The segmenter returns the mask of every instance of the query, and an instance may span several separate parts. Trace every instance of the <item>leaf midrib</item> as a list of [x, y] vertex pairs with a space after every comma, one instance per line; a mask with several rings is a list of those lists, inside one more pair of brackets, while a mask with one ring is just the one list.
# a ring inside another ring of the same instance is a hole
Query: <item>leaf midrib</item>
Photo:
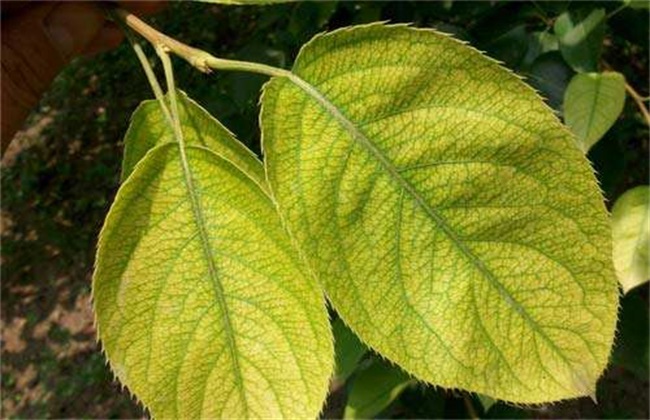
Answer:
[[[602, 77], [597, 77], [595, 82], [594, 95], [591, 102], [592, 102], [587, 122], [587, 126], [586, 130], [585, 139], [586, 141], [590, 142], [592, 141], [591, 136], [594, 129], [593, 126], [593, 120], [595, 115], [595, 111], [598, 105], [602, 80]], [[591, 145], [586, 145], [585, 148], [588, 149]], [[585, 150], [586, 153], [589, 150]]]
[[413, 185], [401, 175], [399, 171], [385, 155], [372, 142], [336, 105], [331, 102], [312, 85], [292, 72], [288, 77], [291, 82], [310, 96], [349, 132], [354, 140], [378, 160], [383, 169], [387, 171], [393, 180], [397, 182], [400, 187], [404, 189], [447, 236], [451, 241], [490, 283], [497, 291], [504, 301], [510, 305], [556, 352], [569, 366], [571, 365], [554, 342], [546, 334], [524, 308], [499, 281], [495, 276], [482, 262], [460, 239], [447, 223], [425, 200]]
[[243, 382], [241, 368], [239, 364], [239, 358], [236, 346], [235, 337], [226, 302], [224, 289], [218, 276], [217, 269], [212, 256], [213, 252], [209, 239], [205, 225], [205, 220], [199, 198], [196, 194], [192, 174], [189, 163], [187, 159], [186, 146], [183, 141], [179, 138], [178, 147], [181, 159], [184, 183], [190, 199], [195, 224], [199, 234], [201, 245], [208, 267], [209, 276], [212, 281], [214, 294], [223, 319], [224, 331], [226, 332], [228, 349], [231, 357], [235, 379], [235, 384], [239, 393], [245, 414], [244, 417], [248, 417], [248, 405], [246, 395], [242, 386]]

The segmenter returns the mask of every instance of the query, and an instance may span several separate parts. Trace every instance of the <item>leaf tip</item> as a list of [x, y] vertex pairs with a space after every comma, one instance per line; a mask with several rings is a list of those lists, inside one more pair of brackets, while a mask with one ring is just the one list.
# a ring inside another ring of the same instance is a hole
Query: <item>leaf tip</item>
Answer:
[[576, 371], [573, 375], [573, 381], [572, 385], [574, 390], [580, 395], [587, 396], [591, 398], [597, 404], [596, 395], [596, 387], [597, 379], [594, 379], [592, 375], [584, 369], [580, 370], [581, 371]]

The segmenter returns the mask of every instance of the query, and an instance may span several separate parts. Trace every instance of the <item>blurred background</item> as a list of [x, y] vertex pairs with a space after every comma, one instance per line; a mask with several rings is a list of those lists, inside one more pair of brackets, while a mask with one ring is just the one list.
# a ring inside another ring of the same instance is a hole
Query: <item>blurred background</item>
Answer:
[[[141, 69], [128, 44], [111, 52], [74, 62], [58, 78], [2, 158], [2, 284], [2, 418], [140, 418], [148, 415], [115, 381], [96, 342], [90, 300], [90, 286], [96, 238], [118, 186], [123, 137], [134, 109], [140, 101], [153, 97]], [[564, 13], [582, 17], [602, 8], [604, 29], [597, 54], [597, 70], [613, 69], [623, 74], [628, 84], [642, 97], [648, 97], [648, 11], [631, 2], [517, 2], [499, 1], [467, 2], [311, 2], [253, 7], [174, 3], [148, 21], [173, 37], [221, 56], [289, 68], [301, 45], [323, 30], [373, 21], [411, 22], [420, 27], [433, 27], [467, 41], [520, 74], [544, 96], [561, 117], [564, 91], [575, 72], [553, 39], [555, 20]], [[354, 354], [347, 362], [351, 367], [336, 380], [323, 417], [342, 417], [352, 389], [366, 381], [386, 384], [357, 415], [396, 418], [648, 418], [648, 284], [627, 293], [621, 301], [617, 339], [610, 366], [597, 386], [598, 405], [586, 398], [547, 406], [515, 407], [456, 391], [448, 391], [399, 379], [351, 337], [348, 343]], [[176, 59], [177, 84], [227, 126], [259, 155], [258, 94], [265, 77], [239, 73], [202, 74]], [[636, 103], [629, 98], [613, 127], [588, 151], [609, 208], [622, 193], [635, 186], [648, 184], [648, 129]]]

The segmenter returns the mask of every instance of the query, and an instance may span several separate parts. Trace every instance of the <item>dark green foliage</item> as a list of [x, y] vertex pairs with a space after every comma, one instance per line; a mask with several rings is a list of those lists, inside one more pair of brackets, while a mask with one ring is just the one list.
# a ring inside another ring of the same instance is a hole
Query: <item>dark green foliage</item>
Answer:
[[619, 340], [613, 355], [613, 363], [626, 369], [633, 373], [642, 379], [647, 379], [649, 372], [648, 366], [649, 358], [648, 359], [649, 345], [648, 332], [650, 327], [648, 317], [648, 307], [647, 302], [638, 294], [632, 294], [623, 298], [622, 312], [621, 310], [619, 325]]

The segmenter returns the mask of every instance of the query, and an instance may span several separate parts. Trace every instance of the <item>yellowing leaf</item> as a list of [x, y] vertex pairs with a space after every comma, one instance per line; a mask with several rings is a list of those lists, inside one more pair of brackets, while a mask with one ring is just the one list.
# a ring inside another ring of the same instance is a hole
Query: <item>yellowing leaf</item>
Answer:
[[264, 89], [261, 118], [268, 179], [283, 218], [310, 261], [337, 312], [365, 343], [415, 376], [436, 385], [479, 392], [503, 400], [530, 404], [591, 394], [610, 354], [616, 320], [618, 293], [611, 257], [611, 237], [607, 214], [591, 168], [568, 131], [530, 88], [495, 62], [450, 37], [428, 30], [374, 24], [338, 30], [315, 38], [302, 49], [293, 68], [294, 77], [272, 79]]
[[366, 368], [360, 371], [353, 381], [349, 392], [348, 399], [344, 412], [344, 418], [349, 419], [353, 418], [360, 419], [372, 418], [388, 407], [412, 381], [406, 374], [397, 368], [386, 363], [380, 360], [373, 360], [371, 364]]
[[150, 150], [120, 188], [100, 236], [93, 290], [98, 332], [115, 375], [159, 418], [241, 418], [252, 417], [299, 418], [316, 417], [327, 393], [333, 362], [332, 336], [321, 290], [305, 273], [266, 193], [243, 172], [227, 160], [203, 147], [187, 146], [183, 156], [178, 143], [167, 143]]
[[616, 202], [612, 210], [612, 226], [614, 263], [620, 283], [625, 293], [646, 282], [650, 279], [650, 186], [639, 186], [624, 193]]
[[[235, 138], [233, 134], [203, 108], [181, 91], [177, 91], [177, 96], [181, 126], [186, 144], [206, 147], [233, 163], [266, 189], [262, 164], [250, 150]], [[130, 175], [136, 165], [152, 147], [166, 143], [175, 142], [173, 132], [164, 117], [159, 104], [156, 100], [148, 100], [142, 102], [133, 114], [130, 125], [125, 136], [124, 155], [122, 165], [122, 182]]]
[[577, 136], [580, 147], [586, 152], [608, 131], [615, 122], [623, 109], [625, 100], [625, 80], [622, 74], [615, 72], [606, 72], [604, 73], [583, 73], [575, 75], [566, 89], [564, 99], [564, 114], [565, 122]]

